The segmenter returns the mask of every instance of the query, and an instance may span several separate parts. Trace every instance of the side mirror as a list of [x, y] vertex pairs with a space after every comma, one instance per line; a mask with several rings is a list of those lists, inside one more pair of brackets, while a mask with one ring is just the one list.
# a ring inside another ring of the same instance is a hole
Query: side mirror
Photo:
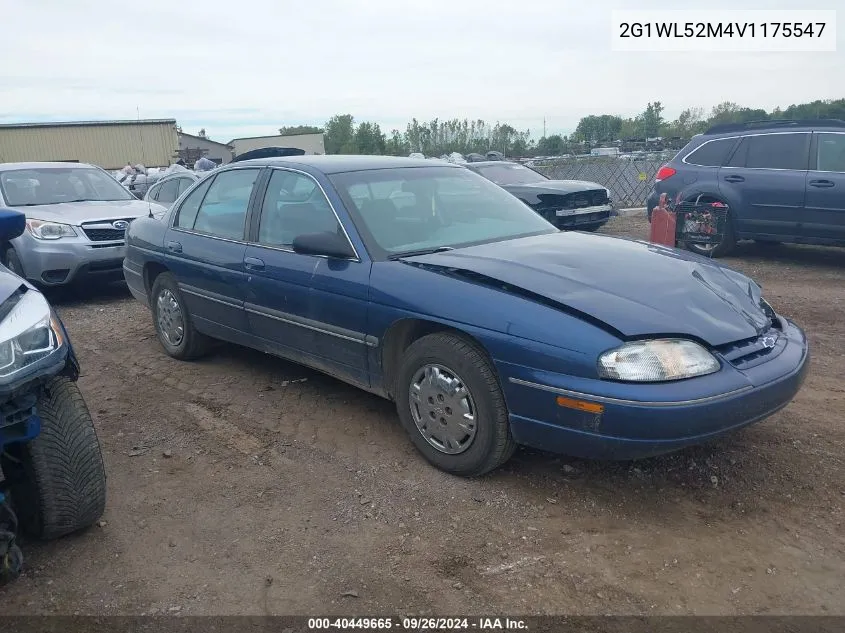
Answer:
[[304, 233], [295, 238], [292, 245], [294, 252], [302, 254], [315, 255], [319, 255], [336, 258], [347, 259], [354, 258], [355, 254], [351, 246], [345, 237], [339, 235], [335, 232]]
[[26, 226], [26, 216], [22, 213], [12, 209], [4, 208], [0, 208], [0, 241], [7, 242], [23, 234]]

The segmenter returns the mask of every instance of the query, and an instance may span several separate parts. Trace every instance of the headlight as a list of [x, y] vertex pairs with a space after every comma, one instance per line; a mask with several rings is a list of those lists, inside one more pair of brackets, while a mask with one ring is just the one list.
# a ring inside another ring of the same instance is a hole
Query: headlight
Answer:
[[654, 339], [627, 343], [615, 349], [603, 353], [598, 359], [598, 372], [601, 377], [614, 380], [641, 382], [655, 382], [676, 380], [709, 374], [717, 371], [720, 367], [718, 360], [702, 346], [692, 341], [681, 339]]
[[27, 228], [35, 238], [45, 240], [52, 240], [59, 239], [63, 237], [73, 237], [78, 235], [71, 225], [51, 222], [34, 219], [28, 219], [26, 222]]
[[[53, 314], [47, 301], [39, 292], [30, 290], [21, 294], [0, 324], [0, 379], [5, 378], [48, 356], [60, 348], [64, 342], [61, 325]], [[14, 301], [16, 297], [10, 297], [7, 302]]]

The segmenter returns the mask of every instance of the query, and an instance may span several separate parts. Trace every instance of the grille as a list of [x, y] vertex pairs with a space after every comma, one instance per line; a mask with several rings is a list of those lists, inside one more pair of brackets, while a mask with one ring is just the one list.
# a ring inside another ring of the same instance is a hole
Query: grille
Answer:
[[[122, 241], [125, 236], [125, 229], [118, 229], [113, 227], [111, 223], [119, 220], [109, 220], [111, 221], [92, 222], [81, 226], [88, 239], [95, 242], [114, 241]], [[129, 223], [131, 219], [126, 219], [122, 221]]]
[[568, 197], [565, 202], [563, 208], [568, 209], [576, 209], [585, 207], [605, 205], [608, 203], [607, 191], [601, 190], [591, 191], [573, 194]]
[[760, 336], [731, 344], [724, 347], [719, 350], [724, 358], [735, 367], [742, 369], [747, 369], [760, 364], [780, 354], [784, 346], [783, 332], [778, 328], [772, 327]]

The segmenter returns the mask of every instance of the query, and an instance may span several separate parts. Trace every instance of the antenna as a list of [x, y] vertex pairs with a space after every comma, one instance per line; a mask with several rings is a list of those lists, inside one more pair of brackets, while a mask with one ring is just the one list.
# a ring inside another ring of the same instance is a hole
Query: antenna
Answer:
[[[137, 119], [138, 125], [139, 142], [141, 151], [141, 158], [142, 162], [146, 170], [145, 159], [145, 151], [141, 126], [140, 111], [139, 106], [136, 106]], [[147, 200], [148, 204], [148, 218], [153, 218], [152, 208], [149, 200]], [[145, 198], [149, 187], [149, 181], [147, 175], [144, 173], [146, 187], [145, 192]]]

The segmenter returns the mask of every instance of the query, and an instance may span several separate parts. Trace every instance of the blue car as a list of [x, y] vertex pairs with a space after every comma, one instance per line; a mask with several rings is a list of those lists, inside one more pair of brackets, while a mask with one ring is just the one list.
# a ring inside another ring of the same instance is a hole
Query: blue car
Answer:
[[246, 161], [221, 168], [180, 196], [162, 220], [144, 217], [131, 223], [124, 270], [131, 293], [151, 308], [159, 342], [170, 356], [188, 361], [206, 353], [213, 338], [244, 345], [311, 367], [393, 401], [414, 445], [435, 466], [460, 476], [480, 475], [506, 462], [518, 444], [589, 458], [628, 459], [654, 455], [696, 444], [767, 417], [789, 403], [803, 382], [808, 360], [808, 342], [800, 327], [774, 312], [753, 280], [705, 258], [639, 241], [575, 232], [562, 232], [497, 185], [460, 166], [407, 158], [344, 156], [303, 156]]
[[729, 254], [738, 240], [753, 239], [764, 244], [786, 242], [838, 246], [845, 246], [845, 121], [831, 120], [797, 121], [791, 119], [718, 125], [697, 136], [668, 163], [659, 170], [647, 202], [649, 217], [663, 192], [672, 201], [720, 203], [728, 207], [728, 221], [717, 242], [699, 243], [687, 240], [686, 247], [695, 253], [716, 257]]

